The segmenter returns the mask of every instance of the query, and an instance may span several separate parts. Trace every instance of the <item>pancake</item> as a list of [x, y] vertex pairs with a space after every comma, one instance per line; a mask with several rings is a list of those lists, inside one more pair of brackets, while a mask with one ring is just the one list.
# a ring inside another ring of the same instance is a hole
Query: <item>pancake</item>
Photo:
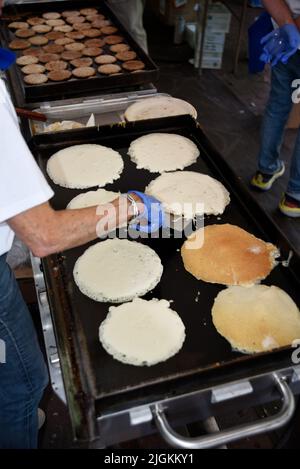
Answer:
[[113, 64], [109, 63], [111, 64], [107, 64], [101, 65], [98, 67], [98, 72], [101, 74], [109, 75], [118, 73], [121, 69], [119, 65]]
[[37, 64], [29, 64], [27, 65], [26, 65], [21, 69], [23, 73], [28, 75], [33, 74], [41, 74], [45, 71], [45, 67], [43, 65]]
[[185, 339], [185, 327], [179, 315], [171, 309], [169, 301], [153, 299], [148, 301], [139, 298], [135, 298], [132, 302], [110, 307], [109, 312], [106, 318], [101, 324], [99, 330], [99, 339], [104, 349], [117, 360], [123, 363], [138, 366], [150, 366], [167, 360], [176, 354], [181, 349]]
[[114, 56], [110, 55], [103, 54], [105, 55], [101, 55], [95, 58], [95, 63], [100, 64], [111, 64], [116, 62], [117, 60]]
[[53, 71], [64, 70], [67, 68], [67, 62], [60, 60], [52, 60], [54, 61], [50, 61], [45, 64], [45, 68], [49, 71]]
[[77, 145], [65, 148], [52, 155], [47, 164], [47, 171], [50, 177], [55, 183], [67, 188], [86, 188], [98, 186], [102, 187], [110, 183], [119, 178], [123, 170], [124, 163], [120, 154], [110, 148], [101, 145], [91, 144], [85, 144], [81, 145]]
[[29, 24], [26, 23], [28, 22], [15, 21], [8, 24], [8, 28], [17, 30], [20, 29], [25, 29], [29, 28]]
[[28, 41], [24, 39], [15, 39], [9, 43], [9, 48], [15, 50], [19, 50], [26, 49], [31, 46], [30, 45], [29, 41]]
[[106, 189], [99, 189], [95, 191], [89, 191], [85, 193], [80, 194], [72, 199], [67, 206], [68, 209], [76, 209], [97, 206], [101, 204], [105, 204], [111, 202], [119, 197], [120, 193], [104, 190]]
[[193, 118], [197, 119], [197, 113], [195, 109], [192, 105], [187, 102], [183, 100], [171, 97], [163, 97], [154, 97], [140, 100], [133, 104], [128, 107], [125, 113], [125, 117], [127, 121], [143, 120], [164, 117], [179, 115], [190, 114]]
[[141, 70], [145, 68], [145, 64], [142, 61], [138, 60], [128, 60], [122, 64], [122, 66], [125, 70], [132, 71], [136, 71]]
[[156, 198], [162, 202], [166, 212], [190, 219], [198, 215], [218, 215], [223, 213], [230, 200], [230, 195], [224, 186], [217, 180], [209, 176], [200, 173], [189, 171], [175, 171], [177, 172], [165, 173], [159, 176], [148, 185], [146, 189], [146, 193]]
[[117, 44], [110, 46], [110, 50], [113, 52], [117, 53], [127, 51], [130, 49], [130, 46], [126, 44], [120, 43], [121, 44]]
[[152, 172], [160, 172], [174, 171], [177, 169], [183, 169], [196, 161], [200, 153], [196, 145], [189, 139], [180, 135], [164, 133], [153, 133], [138, 138], [132, 142], [129, 148], [128, 153], [132, 161], [136, 164], [138, 169], [146, 169]]
[[52, 29], [52, 27], [48, 25], [43, 24], [33, 25], [32, 30], [36, 33], [47, 33], [51, 31]]
[[29, 55], [25, 55], [17, 58], [16, 63], [20, 66], [22, 66], [34, 64], [38, 63], [39, 59], [36, 57]]
[[262, 280], [267, 277], [276, 265], [275, 257], [278, 257], [278, 249], [270, 243], [266, 243], [244, 230], [236, 226], [228, 224], [210, 225], [203, 228], [192, 234], [183, 245], [181, 251], [185, 269], [199, 280], [226, 285], [252, 285]]
[[20, 29], [15, 31], [15, 35], [19, 38], [24, 38], [26, 39], [35, 35], [36, 34], [33, 30], [29, 29]]
[[42, 84], [48, 81], [48, 77], [44, 74], [36, 73], [35, 74], [31, 74], [27, 75], [24, 76], [24, 81], [28, 84], [33, 85]]
[[48, 73], [48, 77], [51, 81], [55, 81], [55, 82], [68, 80], [72, 75], [72, 73], [68, 70], [67, 70], [60, 68], [55, 68], [57, 69], [53, 69]]
[[152, 290], [159, 282], [163, 271], [163, 267], [159, 257], [151, 248], [138, 242], [115, 238], [102, 241], [88, 248], [80, 258], [76, 261], [73, 274], [75, 282], [82, 293], [96, 301], [118, 303], [129, 301], [136, 297], [145, 295], [148, 291]]
[[96, 72], [94, 68], [89, 66], [80, 66], [80, 67], [73, 69], [72, 74], [77, 78], [88, 78], [94, 76]]
[[84, 58], [75, 59], [70, 62], [75, 68], [84, 67], [88, 67], [92, 65], [93, 64], [93, 60], [91, 58], [87, 57], [82, 57]]
[[256, 285], [248, 288], [236, 286], [227, 288], [219, 293], [216, 298], [212, 310], [212, 316], [213, 322], [218, 332], [229, 341], [231, 345], [234, 349], [244, 353], [251, 353], [262, 352], [285, 346], [291, 345], [293, 341], [300, 339], [300, 313], [298, 308], [289, 295], [279, 288], [275, 286]]
[[37, 35], [29, 38], [28, 40], [32, 45], [36, 45], [39, 46], [47, 44], [49, 42], [47, 37], [41, 35]]
[[137, 54], [133, 51], [129, 50], [125, 51], [119, 52], [116, 54], [116, 58], [121, 61], [130, 61], [136, 58]]

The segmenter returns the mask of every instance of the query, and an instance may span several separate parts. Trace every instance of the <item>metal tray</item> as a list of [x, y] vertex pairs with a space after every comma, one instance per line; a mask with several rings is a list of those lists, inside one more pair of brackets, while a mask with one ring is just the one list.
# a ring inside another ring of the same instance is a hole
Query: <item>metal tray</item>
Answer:
[[[125, 40], [137, 54], [137, 55], [145, 64], [145, 69], [141, 71], [132, 73], [124, 71], [122, 74], [113, 76], [102, 76], [98, 74], [94, 77], [86, 79], [80, 79], [72, 78], [65, 82], [47, 82], [41, 85], [28, 85], [24, 82], [22, 73], [20, 69], [17, 65], [12, 66], [7, 72], [15, 102], [18, 106], [22, 106], [28, 103], [59, 99], [63, 99], [74, 96], [85, 96], [97, 93], [103, 90], [111, 90], [128, 88], [132, 88], [143, 84], [155, 82], [158, 77], [158, 68], [144, 51], [131, 36], [123, 26], [105, 3], [94, 0], [74, 0], [72, 1], [60, 1], [55, 3], [55, 9], [57, 12], [69, 9], [79, 9], [85, 7], [95, 7], [108, 18], [111, 19], [112, 23], [117, 27]], [[6, 25], [12, 20], [41, 14], [46, 11], [53, 11], [54, 7], [52, 2], [44, 3], [40, 4], [36, 2], [28, 4], [17, 4], [5, 7], [5, 18], [12, 18], [10, 19], [0, 20], [0, 36], [2, 45], [8, 48], [8, 44], [12, 38], [12, 34]]]
[[[149, 368], [125, 365], [115, 360], [105, 352], [98, 340], [98, 327], [107, 315], [109, 304], [96, 302], [83, 295], [74, 284], [72, 272], [75, 261], [91, 243], [43, 260], [43, 267], [48, 290], [48, 295], [56, 331], [70, 411], [76, 416], [82, 415], [82, 428], [87, 428], [87, 423], [91, 426], [96, 417], [105, 415], [115, 409], [125, 409], [135, 404], [182, 394], [206, 386], [228, 381], [234, 377], [248, 377], [261, 371], [271, 371], [284, 366], [292, 366], [290, 348], [250, 356], [234, 352], [227, 341], [218, 334], [211, 321], [211, 310], [215, 297], [225, 287], [198, 281], [184, 269], [180, 253], [182, 239], [162, 239], [142, 240], [159, 254], [164, 267], [164, 272], [160, 283], [154, 290], [146, 295], [146, 299], [155, 298], [173, 300], [172, 306], [180, 315], [186, 327], [186, 340], [181, 351], [177, 355], [165, 362]], [[31, 143], [33, 152], [42, 170], [56, 194], [51, 202], [56, 209], [64, 209], [70, 200], [81, 191], [61, 188], [53, 184], [46, 175], [46, 162], [54, 152], [71, 145], [89, 142], [107, 145], [119, 151], [124, 157], [124, 171], [120, 179], [106, 189], [125, 192], [133, 188], [141, 191], [156, 176], [146, 171], [137, 169], [126, 154], [131, 141], [139, 136], [154, 132], [168, 132], [180, 134], [193, 140], [202, 152], [197, 162], [187, 169], [211, 175], [221, 181], [231, 193], [231, 202], [221, 217], [206, 217], [205, 224], [228, 223], [237, 225], [266, 240], [275, 243], [281, 250], [283, 257], [288, 257], [290, 247], [288, 242], [254, 201], [224, 160], [213, 148], [196, 122], [190, 116], [180, 116], [115, 126], [80, 130], [75, 133], [43, 134], [35, 136]], [[300, 305], [300, 259], [295, 255], [292, 259], [288, 268], [277, 266], [264, 283], [281, 287]]]

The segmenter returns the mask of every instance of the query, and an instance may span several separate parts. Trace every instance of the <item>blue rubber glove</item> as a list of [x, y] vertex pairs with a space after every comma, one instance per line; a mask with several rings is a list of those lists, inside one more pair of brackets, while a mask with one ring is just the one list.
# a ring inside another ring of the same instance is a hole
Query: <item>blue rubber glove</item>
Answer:
[[272, 66], [274, 66], [280, 61], [286, 64], [290, 57], [296, 53], [300, 45], [300, 34], [296, 26], [292, 24], [287, 24], [280, 28], [273, 31], [261, 39], [261, 44], [264, 45], [262, 56], [260, 56], [260, 60], [266, 63], [271, 63]]
[[129, 191], [128, 194], [136, 194], [142, 201], [144, 205], [144, 211], [133, 221], [139, 221], [146, 220], [148, 224], [135, 223], [134, 225], [130, 225], [135, 229], [142, 232], [151, 233], [156, 231], [164, 225], [165, 216], [164, 211], [162, 204], [158, 200], [153, 197], [137, 191]]
[[7, 70], [16, 60], [16, 54], [6, 49], [0, 48], [0, 70]]

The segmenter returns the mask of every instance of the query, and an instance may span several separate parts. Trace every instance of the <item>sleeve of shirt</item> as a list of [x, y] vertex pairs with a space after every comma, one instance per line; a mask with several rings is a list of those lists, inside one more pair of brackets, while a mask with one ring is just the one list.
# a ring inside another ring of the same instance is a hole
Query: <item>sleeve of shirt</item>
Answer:
[[40, 170], [22, 136], [17, 123], [14, 118], [6, 102], [0, 100], [0, 223], [24, 211], [34, 207], [47, 201], [53, 196], [53, 192]]

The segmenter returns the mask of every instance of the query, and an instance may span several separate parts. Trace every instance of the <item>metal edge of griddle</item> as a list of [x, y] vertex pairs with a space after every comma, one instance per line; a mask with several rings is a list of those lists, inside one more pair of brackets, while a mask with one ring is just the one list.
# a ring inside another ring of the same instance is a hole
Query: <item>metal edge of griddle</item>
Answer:
[[[97, 76], [86, 80], [78, 80], [62, 82], [48, 82], [42, 85], [26, 86], [22, 78], [22, 74], [17, 65], [13, 65], [7, 72], [10, 84], [12, 88], [14, 101], [17, 106], [22, 107], [26, 104], [36, 102], [51, 100], [55, 97], [65, 99], [69, 97], [77, 97], [81, 96], [85, 97], [101, 90], [105, 91], [117, 89], [127, 89], [147, 83], [151, 83], [157, 81], [159, 74], [159, 69], [153, 61], [137, 43], [130, 33], [126, 29], [108, 6], [102, 2], [100, 7], [98, 0], [75, 0], [77, 4], [75, 8], [88, 7], [94, 7], [103, 11], [112, 21], [138, 56], [146, 64], [146, 69], [135, 73], [124, 73], [120, 75], [104, 77]], [[37, 4], [33, 3], [9, 5], [5, 7], [5, 12], [8, 16], [10, 12], [20, 16], [29, 13], [36, 14], [53, 8], [53, 4], [49, 2], [47, 3]], [[9, 39], [9, 32], [6, 26], [6, 21], [0, 19], [0, 36], [1, 42], [4, 47], [8, 47]], [[58, 11], [64, 10], [70, 8], [74, 8], [74, 0], [61, 0], [57, 6]]]
[[[109, 407], [122, 404], [126, 406], [151, 400], [157, 400], [173, 394], [180, 394], [209, 385], [213, 386], [240, 378], [254, 376], [260, 373], [276, 371], [291, 366], [291, 347], [251, 357], [251, 368], [249, 369], [249, 357], [243, 356], [233, 364], [216, 363], [214, 370], [203, 370], [197, 374], [187, 374], [173, 378], [171, 380], [147, 385], [147, 387], [122, 391], [101, 400], [102, 408], [104, 403]], [[70, 134], [67, 135], [69, 144], [76, 144], [76, 140], [84, 138], [89, 139], [99, 136], [110, 138], [115, 135], [126, 135], [132, 131], [135, 135], [161, 129], [168, 131], [183, 128], [191, 130], [201, 138], [200, 146], [210, 152], [210, 156], [217, 168], [216, 172], [224, 177], [234, 178], [230, 183], [227, 178], [227, 183], [255, 224], [266, 233], [267, 238], [272, 239], [275, 232], [278, 243], [287, 250], [290, 244], [281, 231], [277, 229], [272, 221], [254, 200], [249, 200], [250, 195], [243, 184], [235, 175], [232, 170], [210, 143], [201, 129], [190, 116], [181, 116], [128, 123], [121, 126], [117, 125], [94, 129], [80, 129], [73, 134], [74, 140], [70, 143]], [[70, 328], [70, 324], [76, 324], [76, 320], [67, 304], [67, 300], [60, 268], [59, 256], [53, 256], [42, 263], [48, 266], [45, 270], [49, 291], [49, 299], [52, 307], [56, 312], [60, 311], [59, 322], [56, 326], [56, 331], [60, 347], [63, 351], [62, 355], [68, 359], [62, 362], [62, 368], [69, 378], [67, 379], [74, 387], [68, 385], [66, 391], [69, 396], [68, 401], [75, 402], [75, 410], [80, 410], [84, 413], [90, 407], [86, 404], [92, 401], [93, 390], [89, 388], [86, 375], [90, 371], [84, 368], [78, 359], [80, 348], [85, 345], [80, 342], [80, 329]], [[42, 134], [34, 137], [31, 142], [32, 148], [50, 144], [60, 145], [64, 142], [66, 137], [65, 132], [52, 135]], [[297, 267], [294, 278], [299, 282], [299, 261], [298, 256], [294, 256], [293, 267]], [[52, 269], [56, 268], [56, 279], [54, 283]], [[67, 361], [72, 371], [66, 370]], [[66, 312], [62, 307], [63, 303], [66, 307]], [[88, 433], [94, 435], [94, 429]], [[100, 412], [98, 404], [96, 413]], [[90, 427], [94, 419], [90, 419]], [[77, 397], [81, 401], [76, 403]], [[72, 321], [69, 325], [68, 318]]]

